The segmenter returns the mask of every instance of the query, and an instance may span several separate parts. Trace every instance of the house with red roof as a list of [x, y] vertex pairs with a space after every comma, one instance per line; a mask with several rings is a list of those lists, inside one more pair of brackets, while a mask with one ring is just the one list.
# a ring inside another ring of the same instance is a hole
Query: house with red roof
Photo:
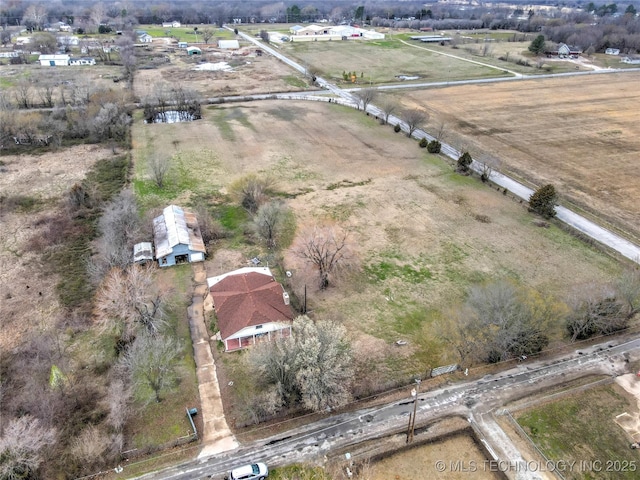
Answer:
[[216, 315], [220, 338], [224, 343], [226, 352], [238, 350], [251, 346], [261, 341], [269, 341], [290, 336], [293, 317], [293, 313], [289, 304], [289, 296], [281, 284], [276, 281], [268, 267], [245, 267], [207, 280]]

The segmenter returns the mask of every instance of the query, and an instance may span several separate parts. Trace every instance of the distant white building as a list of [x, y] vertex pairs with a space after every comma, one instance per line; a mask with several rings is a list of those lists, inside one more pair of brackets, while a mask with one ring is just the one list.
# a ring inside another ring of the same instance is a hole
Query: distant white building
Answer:
[[147, 33], [143, 33], [138, 36], [139, 43], [150, 43], [153, 41], [153, 37]]
[[223, 49], [238, 49], [240, 48], [238, 40], [219, 40], [218, 43], [218, 48]]
[[163, 22], [162, 25], [163, 28], [179, 28], [181, 25], [182, 24], [178, 21], [174, 21], [170, 22]]
[[70, 56], [66, 54], [41, 54], [38, 59], [42, 67], [43, 66], [68, 66], [70, 63]]
[[616, 48], [608, 48], [605, 50], [605, 54], [610, 55], [616, 55], [616, 56], [620, 54], [620, 50]]
[[81, 57], [75, 58], [71, 57], [69, 61], [69, 65], [71, 66], [90, 65], [95, 65], [96, 63], [95, 59], [92, 57]]

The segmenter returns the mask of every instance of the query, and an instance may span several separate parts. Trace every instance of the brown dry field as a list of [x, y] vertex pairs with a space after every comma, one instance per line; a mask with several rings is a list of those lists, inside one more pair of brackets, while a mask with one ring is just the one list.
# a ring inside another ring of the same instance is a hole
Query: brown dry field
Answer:
[[39, 220], [55, 209], [63, 195], [76, 183], [81, 181], [92, 165], [99, 160], [112, 156], [111, 150], [94, 145], [81, 145], [41, 155], [5, 155], [1, 157], [3, 164], [0, 174], [0, 193], [7, 196], [22, 195], [38, 198], [44, 202], [45, 208], [35, 213], [26, 213], [0, 211], [0, 286], [2, 293], [0, 304], [0, 351], [7, 351], [30, 337], [29, 332], [46, 331], [64, 311], [58, 301], [55, 288], [58, 279], [42, 274], [40, 266], [40, 253], [27, 248], [30, 239], [42, 235], [45, 229]]
[[553, 183], [564, 201], [574, 205], [617, 227], [636, 241], [640, 238], [640, 172], [637, 168], [640, 140], [638, 128], [640, 124], [640, 92], [637, 87], [640, 82], [640, 72], [630, 73], [529, 80], [481, 85], [470, 85], [404, 93], [401, 101], [406, 105], [420, 105], [432, 113], [427, 132], [443, 121], [448, 126], [445, 141], [460, 149], [468, 149], [476, 159], [496, 158], [501, 161], [503, 171], [536, 186]]
[[406, 480], [425, 479], [450, 480], [467, 480], [471, 478], [481, 480], [496, 480], [502, 478], [498, 472], [492, 470], [492, 466], [487, 460], [472, 438], [467, 435], [461, 434], [441, 441], [413, 448], [386, 458], [373, 464], [371, 468], [370, 480]]
[[[265, 101], [205, 108], [203, 120], [184, 124], [134, 124], [136, 178], [146, 177], [145, 159], [157, 152], [172, 152], [182, 171], [192, 171], [196, 187], [180, 193], [176, 200], [186, 204], [196, 195], [209, 195], [226, 191], [231, 183], [250, 172], [277, 176], [279, 190], [289, 193], [308, 192], [286, 201], [296, 214], [299, 229], [330, 220], [352, 229], [351, 240], [364, 265], [378, 265], [381, 261], [427, 269], [432, 277], [414, 284], [393, 273], [385, 280], [367, 281], [362, 273], [324, 292], [309, 291], [315, 315], [339, 319], [347, 325], [363, 363], [378, 373], [371, 378], [372, 387], [399, 374], [409, 374], [451, 359], [451, 353], [435, 341], [433, 322], [451, 305], [458, 301], [470, 284], [490, 279], [512, 278], [548, 294], [564, 295], [570, 286], [616, 275], [618, 264], [556, 228], [539, 228], [534, 217], [519, 203], [472, 179], [459, 176], [440, 158], [430, 156], [414, 142], [352, 109], [325, 103]], [[316, 282], [306, 276], [300, 260], [287, 250], [284, 267], [293, 272], [291, 289], [299, 294], [307, 281], [311, 288]], [[214, 251], [207, 266], [209, 276], [224, 273]], [[407, 328], [405, 323], [407, 315], [427, 311], [426, 320]], [[329, 189], [330, 185], [347, 180], [364, 185]], [[392, 345], [399, 338], [409, 339], [410, 346], [400, 349]], [[243, 265], [256, 253], [256, 248], [244, 250]], [[481, 215], [488, 215], [488, 223], [482, 222]]]
[[[244, 47], [234, 53], [222, 51], [210, 46], [202, 46], [203, 55], [189, 57], [184, 52], [165, 46], [156, 40], [153, 52], [157, 54], [165, 54], [171, 61], [153, 69], [141, 69], [136, 72], [134, 90], [137, 97], [143, 99], [156, 83], [162, 81], [194, 90], [204, 97], [211, 97], [293, 91], [303, 90], [307, 84], [303, 76], [270, 55], [256, 56], [254, 48]], [[233, 67], [233, 71], [199, 71], [194, 69], [200, 64], [226, 62]]]

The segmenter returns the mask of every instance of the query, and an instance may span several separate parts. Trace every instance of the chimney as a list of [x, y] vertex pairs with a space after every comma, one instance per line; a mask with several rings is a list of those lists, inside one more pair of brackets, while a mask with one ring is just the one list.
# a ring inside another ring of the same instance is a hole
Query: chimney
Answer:
[[283, 293], [283, 298], [285, 305], [289, 305], [290, 302], [289, 295], [286, 291], [284, 292]]

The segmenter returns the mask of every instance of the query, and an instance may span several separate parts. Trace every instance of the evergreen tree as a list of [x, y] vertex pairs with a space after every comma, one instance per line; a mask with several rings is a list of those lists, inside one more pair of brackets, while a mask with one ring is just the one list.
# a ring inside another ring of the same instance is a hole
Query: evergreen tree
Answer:
[[538, 35], [531, 43], [529, 47], [528, 46], [528, 50], [537, 55], [544, 53], [545, 49], [545, 39], [543, 35]]
[[557, 195], [554, 185], [548, 184], [542, 187], [541, 187], [532, 194], [529, 200], [529, 211], [531, 211], [539, 214], [546, 218], [551, 218], [555, 216], [555, 206], [557, 199]]
[[466, 174], [470, 172], [470, 166], [472, 162], [472, 158], [470, 154], [468, 152], [464, 152], [459, 158], [457, 162], [457, 170], [461, 173]]

